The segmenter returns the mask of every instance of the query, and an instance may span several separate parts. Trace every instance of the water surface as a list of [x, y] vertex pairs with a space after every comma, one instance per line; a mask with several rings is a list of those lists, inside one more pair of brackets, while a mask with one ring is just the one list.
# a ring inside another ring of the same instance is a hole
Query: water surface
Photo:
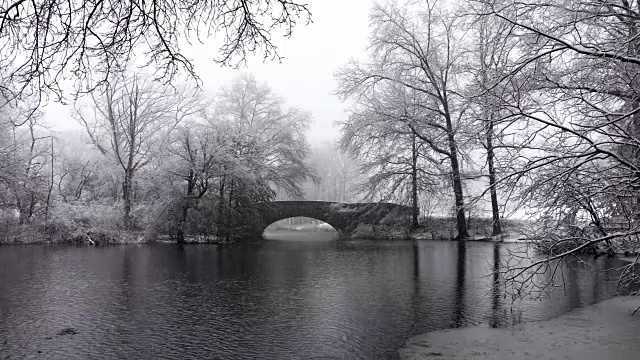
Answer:
[[[594, 269], [614, 266], [615, 259], [600, 258], [577, 270], [566, 269], [563, 275], [568, 284], [566, 291], [557, 291], [548, 299], [512, 304], [510, 299], [489, 291], [494, 278], [487, 275], [511, 245], [484, 243], [459, 244], [455, 242], [306, 241], [303, 233], [297, 241], [267, 241], [263, 244], [222, 246], [196, 245], [180, 248], [173, 245], [152, 245], [105, 247], [29, 246], [0, 246], [0, 358], [117, 358], [332, 359], [362, 359], [397, 358], [399, 349], [409, 337], [432, 330], [465, 326], [502, 326], [523, 321], [548, 319], [574, 308], [607, 298], [614, 287]], [[65, 328], [73, 328], [77, 333], [64, 333]]]

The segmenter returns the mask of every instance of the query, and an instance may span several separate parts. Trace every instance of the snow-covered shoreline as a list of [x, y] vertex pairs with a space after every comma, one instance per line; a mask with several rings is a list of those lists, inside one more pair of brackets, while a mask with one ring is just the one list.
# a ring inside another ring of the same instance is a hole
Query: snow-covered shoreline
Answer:
[[633, 317], [629, 314], [640, 305], [640, 297], [617, 297], [587, 307], [576, 309], [557, 318], [545, 321], [527, 323], [512, 327], [495, 329], [491, 328], [475, 327], [442, 330], [427, 333], [410, 338], [400, 352], [401, 359], [559, 359], [602, 360], [611, 359], [619, 360], [640, 358], [640, 309]]

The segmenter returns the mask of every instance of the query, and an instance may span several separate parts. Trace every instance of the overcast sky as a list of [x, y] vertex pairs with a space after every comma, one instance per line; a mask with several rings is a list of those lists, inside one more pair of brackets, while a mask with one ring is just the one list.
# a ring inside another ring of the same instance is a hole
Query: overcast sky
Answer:
[[[313, 22], [306, 26], [300, 24], [294, 30], [293, 36], [288, 39], [277, 39], [280, 55], [284, 57], [281, 63], [273, 62], [263, 62], [260, 56], [251, 59], [248, 65], [237, 70], [221, 67], [212, 61], [217, 54], [212, 44], [198, 45], [184, 51], [184, 55], [193, 60], [196, 71], [202, 80], [206, 89], [213, 92], [222, 85], [226, 85], [236, 76], [244, 72], [253, 73], [258, 81], [268, 83], [275, 92], [283, 97], [288, 105], [312, 112], [313, 123], [309, 132], [309, 139], [314, 143], [324, 140], [336, 140], [339, 130], [333, 125], [334, 121], [345, 119], [344, 105], [332, 93], [337, 89], [333, 74], [352, 58], [362, 57], [365, 51], [369, 34], [368, 23], [368, 14], [374, 0], [308, 0]], [[50, 104], [45, 111], [45, 117], [50, 124], [55, 124], [56, 128], [65, 129], [79, 126], [70, 117], [68, 108], [58, 104]]]

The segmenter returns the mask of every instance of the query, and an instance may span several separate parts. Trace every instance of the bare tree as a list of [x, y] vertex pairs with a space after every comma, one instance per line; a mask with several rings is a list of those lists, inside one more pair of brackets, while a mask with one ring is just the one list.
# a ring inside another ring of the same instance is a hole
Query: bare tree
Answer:
[[461, 88], [464, 84], [460, 70], [463, 54], [456, 28], [456, 18], [450, 16], [437, 3], [427, 2], [423, 5], [407, 4], [403, 7], [392, 3], [374, 6], [371, 17], [373, 26], [370, 46], [371, 52], [371, 63], [367, 64], [354, 63], [339, 74], [341, 86], [339, 93], [346, 97], [351, 96], [357, 100], [363, 93], [380, 94], [394, 86], [398, 86], [415, 91], [417, 95], [416, 105], [420, 108], [419, 117], [407, 116], [410, 114], [398, 114], [415, 135], [435, 153], [448, 160], [450, 165], [449, 172], [455, 200], [455, 209], [458, 235], [457, 239], [466, 239], [468, 235], [462, 179], [461, 174], [460, 151], [457, 139], [458, 133], [468, 107], [468, 103], [462, 94]]
[[6, 187], [10, 196], [11, 207], [18, 211], [20, 225], [32, 221], [37, 212], [45, 202], [47, 191], [47, 182], [50, 163], [49, 146], [44, 142], [50, 139], [50, 133], [42, 128], [35, 117], [29, 117], [25, 125], [19, 127], [11, 124], [4, 129], [10, 131], [9, 137], [5, 137], [8, 143], [2, 147], [11, 151], [2, 155], [3, 170], [0, 179]]
[[196, 122], [191, 122], [180, 127], [174, 134], [174, 140], [170, 147], [170, 152], [175, 155], [178, 160], [177, 165], [170, 170], [174, 175], [186, 181], [186, 191], [181, 200], [181, 206], [176, 234], [178, 243], [185, 243], [186, 226], [190, 209], [197, 207], [199, 201], [215, 188], [216, 183], [224, 176], [230, 175], [224, 172], [229, 170], [238, 159], [233, 159], [229, 146], [230, 138], [224, 128], [219, 127], [214, 123], [203, 124]]
[[556, 260], [587, 252], [613, 252], [635, 247], [637, 242], [639, 209], [637, 205], [640, 168], [638, 160], [639, 136], [637, 125], [640, 107], [639, 65], [640, 45], [638, 38], [640, 26], [638, 1], [545, 1], [533, 3], [497, 1], [478, 1], [483, 7], [483, 15], [508, 24], [514, 29], [509, 36], [520, 46], [509, 61], [508, 71], [501, 76], [501, 81], [517, 84], [511, 92], [521, 91], [520, 96], [504, 102], [499, 122], [510, 121], [510, 131], [521, 130], [508, 150], [510, 154], [503, 167], [509, 170], [501, 180], [516, 193], [518, 201], [535, 209], [537, 222], [547, 227], [532, 236], [549, 256], [539, 261], [520, 263], [504, 279], [518, 283], [520, 294], [533, 275], [557, 270]]
[[440, 162], [432, 153], [430, 146], [418, 138], [414, 131], [416, 127], [407, 123], [418, 120], [422, 113], [417, 111], [415, 92], [393, 83], [386, 86], [378, 84], [377, 92], [359, 94], [358, 103], [350, 108], [348, 120], [341, 123], [342, 127], [341, 145], [344, 150], [349, 151], [350, 155], [358, 159], [361, 175], [366, 178], [358, 188], [368, 201], [393, 201], [412, 205], [412, 225], [418, 228], [419, 204], [419, 193], [431, 191], [442, 179], [447, 167], [441, 167]]
[[282, 99], [276, 95], [265, 85], [261, 85], [251, 76], [243, 76], [236, 79], [232, 85], [221, 89], [211, 107], [211, 111], [201, 111], [174, 131], [168, 146], [170, 156], [162, 167], [170, 176], [175, 196], [171, 206], [170, 222], [175, 224], [174, 228], [163, 227], [177, 236], [178, 242], [184, 242], [186, 234], [216, 235], [219, 240], [230, 240], [234, 229], [239, 226], [247, 226], [250, 222], [245, 213], [253, 203], [271, 201], [276, 194], [270, 187], [279, 189], [294, 197], [301, 197], [303, 182], [313, 177], [313, 171], [305, 162], [308, 149], [305, 133], [309, 120], [308, 114], [294, 108], [285, 108]]
[[287, 0], [267, 1], [234, 0], [230, 1], [211, 0], [101, 1], [14, 0], [0, 3], [0, 36], [3, 40], [0, 50], [0, 76], [13, 84], [14, 88], [0, 87], [7, 99], [13, 99], [26, 92], [39, 94], [43, 89], [52, 92], [61, 100], [64, 96], [61, 81], [69, 77], [76, 82], [75, 93], [91, 90], [111, 81], [113, 74], [123, 70], [136, 55], [143, 55], [147, 64], [156, 67], [158, 78], [169, 81], [182, 69], [197, 79], [193, 65], [180, 51], [184, 41], [201, 41], [206, 37], [222, 35], [217, 63], [235, 65], [243, 62], [249, 53], [260, 52], [265, 58], [280, 59], [272, 38], [274, 32], [288, 37], [299, 20], [310, 21], [310, 13], [306, 5]]
[[[500, 148], [503, 128], [510, 123], [501, 123], [501, 114], [506, 103], [512, 102], [512, 92], [513, 88], [509, 81], [503, 80], [509, 70], [510, 60], [517, 48], [511, 33], [515, 30], [513, 25], [498, 18], [479, 15], [472, 17], [470, 27], [476, 31], [471, 35], [473, 39], [470, 48], [469, 66], [472, 78], [469, 97], [472, 104], [471, 114], [481, 122], [481, 130], [479, 135], [486, 154], [486, 160], [488, 183], [488, 191], [490, 195], [493, 228], [492, 235], [497, 235], [502, 232], [500, 220], [501, 216], [500, 206], [498, 197], [499, 179], [496, 157], [496, 151]], [[487, 9], [486, 4], [471, 4], [477, 13]]]
[[58, 174], [57, 185], [58, 194], [61, 196], [63, 202], [76, 201], [80, 200], [85, 192], [86, 188], [96, 180], [96, 170], [98, 163], [96, 160], [87, 159], [87, 160], [63, 158], [60, 168], [60, 173]]
[[195, 90], [179, 92], [165, 86], [161, 86], [147, 78], [134, 75], [130, 77], [122, 75], [112, 79], [101, 94], [90, 93], [93, 113], [82, 107], [77, 107], [76, 111], [77, 119], [85, 128], [92, 142], [102, 154], [112, 157], [123, 171], [122, 188], [125, 228], [129, 229], [133, 226], [131, 216], [132, 204], [134, 192], [134, 178], [137, 172], [160, 155], [165, 147], [168, 134], [185, 118], [199, 111], [200, 101], [196, 98], [197, 94]]
[[310, 149], [305, 134], [311, 119], [309, 114], [293, 107], [286, 108], [281, 97], [277, 96], [267, 85], [258, 83], [253, 76], [245, 75], [236, 79], [230, 87], [223, 88], [217, 97], [218, 101], [215, 116], [218, 121], [226, 122], [235, 139], [232, 145], [237, 157], [247, 159], [250, 168], [255, 170], [260, 177], [275, 187], [281, 189], [294, 198], [303, 198], [301, 183], [315, 176], [306, 161]]

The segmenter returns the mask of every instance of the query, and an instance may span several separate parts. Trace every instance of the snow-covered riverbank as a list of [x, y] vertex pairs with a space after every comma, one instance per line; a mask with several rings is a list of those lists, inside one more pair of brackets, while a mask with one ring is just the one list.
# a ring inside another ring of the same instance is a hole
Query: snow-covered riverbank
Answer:
[[476, 327], [442, 330], [412, 337], [400, 351], [401, 358], [406, 359], [558, 359], [601, 360], [611, 359], [619, 360], [640, 358], [640, 309], [633, 317], [629, 314], [640, 305], [640, 297], [617, 297], [597, 304], [575, 310], [552, 320], [528, 323], [508, 328], [497, 329]]

